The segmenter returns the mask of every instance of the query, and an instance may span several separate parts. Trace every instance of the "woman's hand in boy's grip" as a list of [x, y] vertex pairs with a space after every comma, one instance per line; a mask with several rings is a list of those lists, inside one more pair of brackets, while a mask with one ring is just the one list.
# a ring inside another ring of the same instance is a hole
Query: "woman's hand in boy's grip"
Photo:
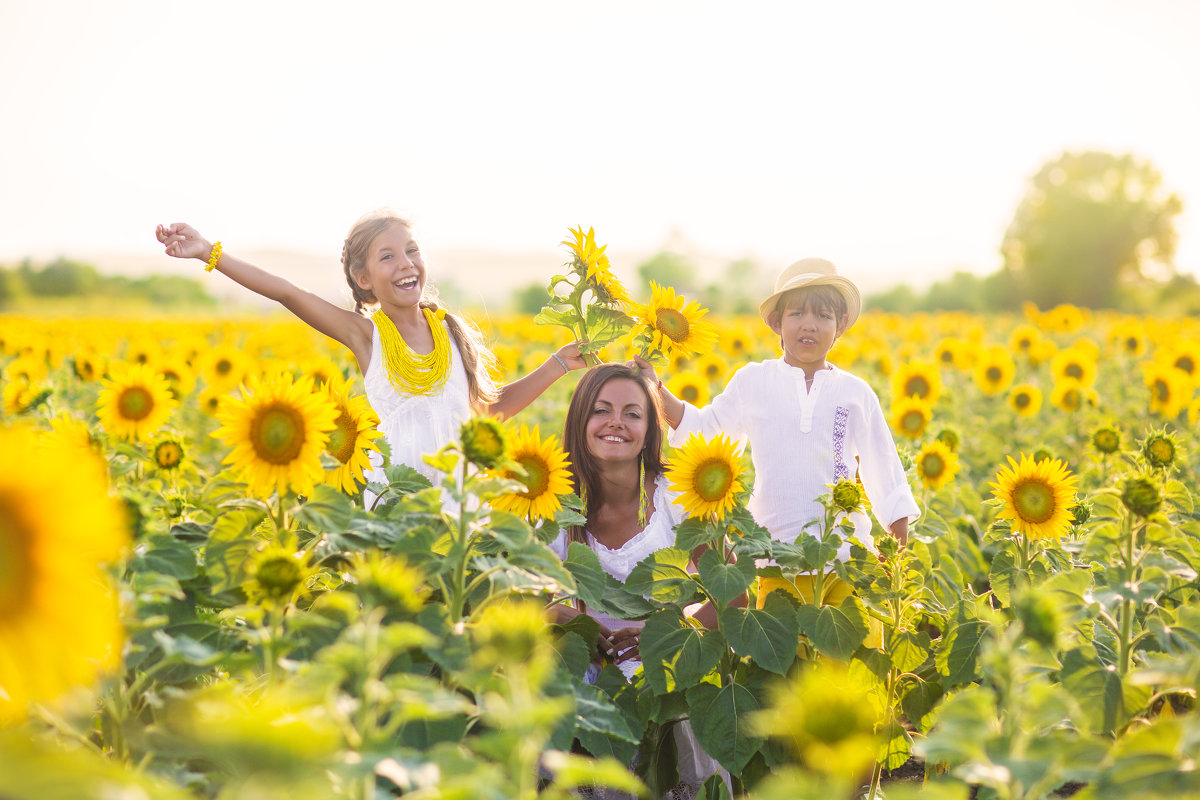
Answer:
[[208, 259], [212, 250], [212, 244], [205, 239], [192, 227], [184, 223], [176, 223], [169, 225], [158, 225], [156, 229], [157, 240], [165, 245], [165, 251], [167, 255], [178, 258], [196, 258], [204, 260]]
[[616, 630], [612, 633], [610, 641], [610, 657], [616, 665], [627, 661], [640, 659], [639, 645], [640, 641], [641, 627], [627, 627]]

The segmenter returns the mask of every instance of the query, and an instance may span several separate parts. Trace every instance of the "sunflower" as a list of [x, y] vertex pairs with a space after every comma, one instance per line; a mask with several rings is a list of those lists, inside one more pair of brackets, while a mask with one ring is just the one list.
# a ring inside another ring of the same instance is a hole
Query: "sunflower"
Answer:
[[383, 435], [377, 428], [379, 421], [365, 396], [351, 396], [351, 382], [345, 380], [339, 372], [328, 372], [323, 388], [339, 410], [335, 425], [324, 451], [338, 461], [338, 467], [325, 471], [324, 482], [352, 495], [357, 492], [357, 483], [365, 483], [364, 470], [370, 467], [369, 452], [380, 452], [374, 441]]
[[1012, 350], [1028, 356], [1042, 337], [1037, 327], [1030, 324], [1022, 324], [1014, 328], [1009, 338], [1009, 345]]
[[619, 280], [607, 267], [607, 261], [605, 257], [603, 266], [597, 268], [591, 279], [596, 297], [601, 304], [612, 306], [617, 306], [624, 310], [636, 307], [636, 303]]
[[1097, 370], [1096, 357], [1080, 347], [1073, 346], [1059, 351], [1051, 360], [1051, 372], [1056, 380], [1065, 379], [1073, 380], [1083, 387], [1090, 387], [1096, 379]]
[[537, 425], [532, 430], [523, 424], [510, 445], [509, 460], [520, 467], [521, 471], [508, 466], [502, 471], [503, 477], [521, 482], [525, 487], [525, 491], [497, 496], [492, 502], [494, 508], [537, 520], [550, 518], [562, 507], [558, 497], [571, 493], [572, 484], [567, 457], [553, 435], [542, 441]]
[[1178, 442], [1173, 434], [1169, 433], [1165, 430], [1152, 431], [1145, 439], [1142, 444], [1141, 452], [1146, 462], [1151, 468], [1163, 470], [1168, 469], [1179, 462], [1182, 456]]
[[739, 359], [743, 359], [749, 355], [753, 346], [753, 339], [741, 326], [726, 328], [721, 335], [721, 342], [722, 350]]
[[1175, 419], [1182, 410], [1186, 408], [1192, 397], [1192, 389], [1189, 376], [1175, 367], [1159, 363], [1148, 363], [1144, 369], [1144, 383], [1150, 391], [1150, 401], [1149, 405], [1151, 413], [1156, 413], [1168, 419]]
[[1051, 393], [1051, 403], [1060, 410], [1070, 413], [1080, 410], [1085, 401], [1085, 391], [1077, 382], [1067, 379], [1063, 379], [1056, 382]]
[[46, 397], [48, 392], [25, 380], [19, 379], [6, 382], [0, 395], [0, 402], [2, 402], [2, 413], [6, 416], [17, 416], [31, 411], [37, 406], [38, 402]]
[[1189, 381], [1193, 384], [1200, 382], [1200, 341], [1192, 338], [1187, 338], [1176, 341], [1160, 356], [1160, 360], [1179, 370], [1187, 375]]
[[164, 425], [177, 404], [171, 393], [169, 383], [151, 365], [124, 362], [111, 365], [110, 377], [102, 382], [103, 388], [97, 399], [96, 408], [101, 424], [109, 434], [127, 439], [140, 440], [148, 437]]
[[310, 565], [306, 553], [298, 552], [290, 541], [282, 544], [274, 543], [265, 546], [251, 555], [242, 588], [250, 602], [265, 605], [285, 606], [309, 592], [309, 583], [318, 570]]
[[223, 425], [213, 435], [233, 448], [223, 461], [231, 465], [253, 494], [265, 497], [275, 491], [282, 494], [290, 487], [300, 494], [310, 494], [314, 483], [324, 478], [320, 455], [325, 448], [338, 416], [337, 407], [324, 392], [315, 391], [310, 378], [293, 379], [284, 372], [251, 380], [242, 397], [229, 397], [223, 401], [217, 415]]
[[959, 363], [959, 353], [963, 349], [961, 340], [951, 337], [946, 337], [939, 341], [934, 351], [934, 358], [935, 362], [943, 366], [961, 366]]
[[583, 270], [584, 277], [592, 278], [596, 270], [600, 269], [603, 261], [603, 268], [607, 270], [608, 260], [604, 253], [606, 245], [597, 247], [595, 242], [594, 229], [590, 228], [584, 235], [581, 224], [577, 229], [573, 228], [568, 230], [572, 235], [572, 239], [565, 239], [560, 243], [572, 251], [574, 266]]
[[940, 372], [934, 362], [917, 359], [902, 364], [892, 373], [892, 397], [897, 398], [916, 397], [932, 407], [940, 397], [943, 389]]
[[957, 452], [961, 442], [961, 437], [958, 431], [953, 428], [944, 428], [937, 433], [935, 437], [938, 441], [944, 443], [951, 452]]
[[739, 479], [743, 471], [735, 443], [723, 433], [708, 441], [698, 434], [692, 434], [676, 455], [673, 466], [666, 473], [672, 491], [681, 492], [676, 502], [682, 504], [688, 516], [721, 518], [735, 506], [735, 495], [744, 489]]
[[1043, 398], [1041, 390], [1037, 387], [1030, 384], [1019, 384], [1011, 389], [1008, 396], [1008, 403], [1011, 409], [1020, 417], [1031, 417], [1037, 414], [1041, 407]]
[[674, 289], [651, 282], [652, 296], [650, 302], [639, 311], [640, 333], [649, 337], [652, 348], [668, 356], [678, 353], [690, 356], [707, 351], [717, 342], [716, 328], [701, 318], [708, 313], [694, 301], [689, 304], [684, 296], [677, 296]]
[[1109, 334], [1109, 341], [1119, 353], [1132, 357], [1139, 357], [1144, 354], [1146, 347], [1146, 340], [1144, 330], [1144, 325], [1140, 322], [1130, 320], [1114, 325]]
[[1066, 333], [1072, 333], [1084, 325], [1087, 320], [1086, 312], [1071, 304], [1063, 304], [1039, 315], [1039, 321], [1042, 328], [1053, 332]]
[[984, 394], [988, 396], [995, 396], [1006, 390], [1012, 383], [1015, 372], [1015, 365], [1011, 357], [1005, 348], [999, 345], [994, 345], [983, 349], [974, 367], [973, 377], [976, 383]]
[[1003, 503], [997, 517], [1011, 520], [1013, 529], [1038, 539], [1057, 538], [1071, 525], [1076, 479], [1059, 459], [1035, 460], [1024, 454], [1019, 463], [1009, 456], [1009, 465], [997, 472], [995, 482], [991, 484], [994, 496]]
[[667, 382], [668, 389], [678, 398], [694, 406], [701, 407], [706, 405], [710, 396], [709, 383], [701, 374], [690, 370], [679, 373]]
[[958, 454], [953, 451], [942, 441], [935, 439], [924, 446], [915, 459], [918, 473], [924, 485], [935, 492], [952, 480], [960, 469]]
[[252, 371], [253, 360], [240, 349], [229, 344], [223, 344], [203, 354], [200, 365], [200, 371], [209, 387], [231, 389], [243, 382]]
[[175, 437], [168, 437], [162, 439], [155, 444], [153, 451], [153, 460], [156, 468], [165, 471], [174, 471], [180, 467], [185, 457], [185, 450], [181, 441]]
[[1122, 482], [1120, 495], [1122, 502], [1130, 512], [1140, 517], [1150, 517], [1160, 509], [1163, 498], [1157, 483], [1146, 475], [1129, 475]]
[[695, 370], [702, 375], [709, 385], [722, 383], [729, 371], [729, 362], [718, 353], [714, 351], [700, 356], [696, 361]]
[[97, 380], [106, 373], [106, 360], [100, 355], [93, 352], [75, 353], [72, 358], [72, 365], [75, 375], [81, 380], [89, 382]]
[[495, 469], [503, 463], [508, 450], [508, 432], [499, 420], [486, 417], [474, 417], [464, 422], [460, 429], [460, 438], [463, 451], [467, 459], [481, 469], [486, 470]]
[[[108, 494], [105, 463], [92, 452], [56, 434], [20, 426], [0, 429], [0, 725], [22, 719], [28, 701], [51, 701], [74, 687], [93, 684], [100, 675], [119, 667], [122, 639], [117, 597], [100, 566], [118, 560], [129, 538], [122, 506]], [[70, 502], [63, 503], [63, 485], [70, 486]]]
[[181, 355], [167, 355], [154, 363], [155, 369], [167, 381], [173, 398], [180, 400], [190, 395], [195, 386], [196, 380], [195, 372]]
[[1120, 431], [1115, 427], [1110, 425], [1106, 425], [1094, 430], [1091, 440], [1094, 448], [1103, 455], [1110, 455], [1120, 450]]
[[896, 433], [915, 439], [923, 435], [932, 417], [932, 410], [928, 404], [914, 397], [898, 398], [892, 405], [891, 424]]

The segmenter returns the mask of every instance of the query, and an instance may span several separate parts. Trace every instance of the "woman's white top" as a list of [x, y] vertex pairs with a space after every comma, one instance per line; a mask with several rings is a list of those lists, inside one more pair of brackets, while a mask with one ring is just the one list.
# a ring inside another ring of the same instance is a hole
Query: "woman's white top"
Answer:
[[[422, 455], [435, 453], [450, 442], [458, 439], [462, 425], [471, 415], [469, 388], [464, 365], [452, 333], [449, 337], [451, 360], [448, 378], [441, 392], [431, 395], [411, 395], [399, 393], [389, 380], [383, 363], [381, 341], [378, 327], [373, 323], [371, 356], [364, 378], [365, 393], [380, 422], [378, 427], [391, 449], [391, 463], [408, 465], [438, 485], [442, 475], [423, 461]], [[371, 467], [366, 479], [386, 484], [387, 478], [381, 467], [382, 457], [372, 452]], [[367, 502], [368, 508], [374, 500], [373, 493]]]
[[[897, 453], [895, 442], [875, 392], [863, 379], [832, 366], [815, 373], [811, 388], [806, 388], [805, 371], [778, 359], [746, 364], [733, 375], [724, 391], [702, 410], [685, 402], [682, 421], [669, 436], [671, 446], [681, 447], [693, 432], [710, 438], [721, 431], [743, 444], [749, 442], [756, 480], [747, 506], [757, 522], [769, 530], [773, 539], [792, 543], [814, 519], [818, 522], [806, 531], [818, 536], [825, 509], [815, 498], [830, 492], [829, 486], [839, 480], [860, 478], [877, 520], [886, 528], [900, 518], [916, 519], [920, 513]], [[854, 525], [854, 538], [871, 551], [875, 550], [870, 521], [862, 512], [849, 515]], [[839, 560], [849, 559], [850, 547], [848, 540], [838, 551]]]
[[[611, 549], [600, 543], [589, 533], [585, 531], [586, 543], [595, 551], [605, 572], [623, 583], [637, 564], [656, 551], [676, 545], [674, 527], [683, 520], [683, 508], [674, 502], [678, 494], [668, 491], [666, 478], [660, 474], [656, 479], [653, 499], [654, 511], [643, 530], [633, 536], [619, 548]], [[619, 619], [590, 610], [588, 614], [610, 630], [629, 627], [642, 628], [645, 622]], [[562, 560], [566, 558], [568, 544], [565, 530], [560, 533], [550, 546]], [[642, 662], [634, 660], [621, 663], [619, 667], [627, 678], [631, 678]]]

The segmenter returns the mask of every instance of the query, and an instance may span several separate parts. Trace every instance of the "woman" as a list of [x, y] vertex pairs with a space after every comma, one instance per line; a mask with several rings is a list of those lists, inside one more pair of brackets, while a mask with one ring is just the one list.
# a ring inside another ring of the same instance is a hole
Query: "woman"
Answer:
[[[594, 549], [606, 573], [623, 582], [638, 563], [657, 550], [675, 545], [674, 527], [683, 519], [682, 507], [673, 502], [675, 495], [667, 490], [661, 449], [664, 419], [657, 393], [634, 365], [604, 364], [591, 369], [578, 383], [568, 411], [563, 438], [576, 490], [584, 500], [587, 525], [563, 531], [551, 546], [564, 560], [569, 543], [576, 540]], [[598, 653], [612, 660], [629, 680], [641, 665], [638, 645], [643, 622], [615, 618], [604, 614], [557, 606], [558, 623], [588, 612], [599, 625]], [[667, 795], [672, 798], [694, 797], [704, 780], [719, 770], [719, 764], [700, 749], [686, 721], [674, 727], [681, 783]], [[707, 603], [695, 616], [708, 627], [716, 627], [715, 610]], [[593, 678], [597, 670], [594, 665], [585, 679]]]

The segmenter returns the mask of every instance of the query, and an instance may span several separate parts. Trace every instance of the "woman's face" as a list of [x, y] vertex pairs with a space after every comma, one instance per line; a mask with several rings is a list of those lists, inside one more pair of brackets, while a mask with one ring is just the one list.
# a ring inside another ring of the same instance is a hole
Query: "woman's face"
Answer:
[[600, 461], [617, 462], [637, 459], [644, 443], [648, 424], [647, 399], [642, 387], [635, 381], [623, 378], [614, 378], [602, 386], [587, 417], [586, 432], [589, 452]]

